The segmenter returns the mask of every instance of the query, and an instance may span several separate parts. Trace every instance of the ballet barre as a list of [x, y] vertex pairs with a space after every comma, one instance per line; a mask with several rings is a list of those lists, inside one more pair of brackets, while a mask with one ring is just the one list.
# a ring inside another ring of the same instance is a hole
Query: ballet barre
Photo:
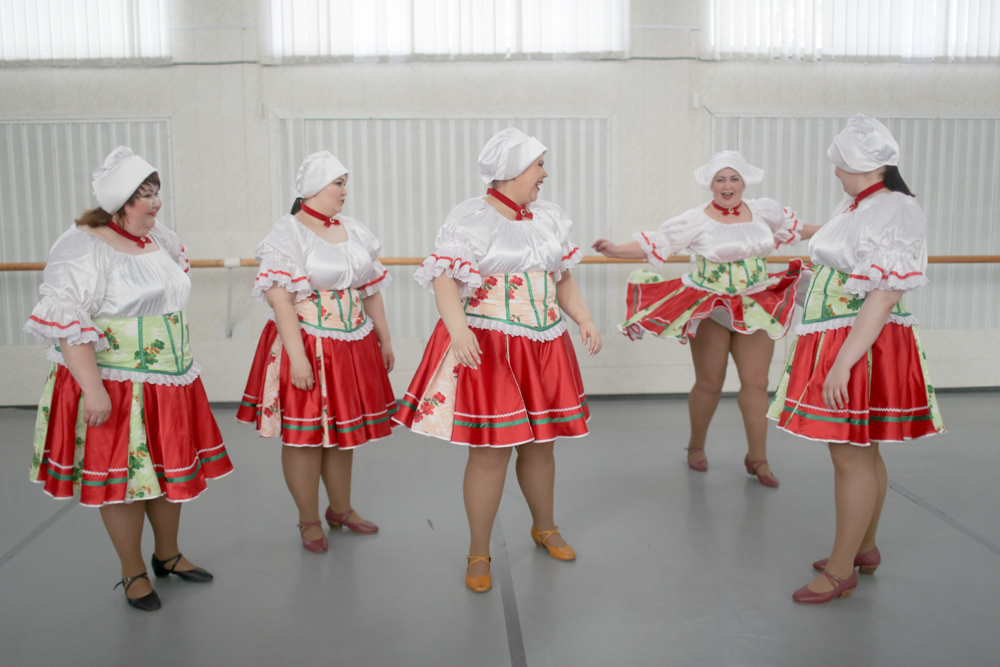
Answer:
[[[1000, 264], [1000, 255], [937, 255], [928, 257], [929, 264]], [[231, 259], [194, 259], [189, 261], [192, 268], [225, 268], [254, 267], [259, 264], [252, 258]], [[39, 271], [44, 270], [45, 262], [15, 262], [11, 263], [0, 263], [0, 272]], [[646, 264], [646, 260], [636, 259], [617, 259], [598, 256], [583, 256], [581, 264]], [[378, 259], [384, 266], [416, 266], [421, 264], [426, 257], [383, 257]], [[809, 256], [790, 256], [778, 255], [766, 257], [768, 263], [784, 264], [794, 259], [809, 262]], [[694, 261], [690, 255], [677, 255], [667, 258], [666, 263], [677, 264], [688, 264]]]

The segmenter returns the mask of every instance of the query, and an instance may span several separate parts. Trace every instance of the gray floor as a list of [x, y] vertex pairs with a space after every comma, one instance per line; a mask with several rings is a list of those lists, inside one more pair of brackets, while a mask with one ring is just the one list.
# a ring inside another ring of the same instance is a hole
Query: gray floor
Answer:
[[307, 554], [298, 543], [295, 511], [279, 470], [278, 447], [234, 422], [232, 408], [215, 410], [238, 472], [213, 484], [202, 498], [185, 506], [181, 538], [185, 553], [218, 576], [209, 586], [157, 581], [164, 609], [149, 615], [129, 609], [115, 590], [119, 567], [96, 510], [49, 498], [26, 478], [34, 416], [29, 410], [0, 409], [0, 665], [429, 665], [671, 665], [995, 665], [1000, 663], [1000, 450], [996, 447], [1000, 393], [941, 395], [948, 435], [886, 448], [891, 483], [879, 543], [885, 562], [874, 577], [864, 577], [852, 598], [816, 608], [792, 604], [790, 594], [812, 578], [810, 562], [828, 554], [833, 528], [832, 477], [828, 455], [821, 446], [772, 431], [769, 457], [782, 488], [764, 489], [742, 471], [742, 426], [734, 399], [724, 399], [710, 432], [710, 473], [689, 472], [683, 463], [687, 405], [681, 400], [593, 400], [592, 436], [558, 444], [557, 520], [580, 557], [573, 563], [557, 562], [531, 543], [529, 514], [511, 471], [499, 519], [511, 578], [503, 578], [502, 552], [495, 546], [494, 590], [481, 596], [465, 590], [463, 579], [467, 529], [460, 491], [465, 449], [402, 432], [357, 452], [354, 505], [383, 528], [377, 536], [334, 534], [327, 555]]

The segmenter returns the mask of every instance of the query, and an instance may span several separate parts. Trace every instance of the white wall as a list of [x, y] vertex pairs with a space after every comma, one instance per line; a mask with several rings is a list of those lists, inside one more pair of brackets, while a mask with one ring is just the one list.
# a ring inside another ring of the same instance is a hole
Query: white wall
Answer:
[[[687, 30], [633, 30], [631, 61], [575, 61], [349, 64], [267, 67], [256, 64], [258, 36], [254, 27], [173, 30], [174, 66], [145, 68], [0, 68], [0, 115], [9, 118], [91, 118], [112, 115], [165, 115], [172, 118], [174, 181], [164, 186], [173, 189], [177, 227], [193, 258], [248, 257], [272, 225], [270, 119], [275, 110], [321, 114], [457, 116], [503, 113], [530, 115], [609, 115], [612, 119], [612, 233], [619, 242], [699, 202], [702, 196], [692, 181], [691, 170], [705, 161], [711, 149], [710, 111], [817, 113], [864, 111], [871, 114], [950, 115], [995, 115], [1000, 106], [1000, 66], [766, 62], [708, 62], [697, 60], [697, 33]], [[234, 270], [234, 338], [225, 338], [226, 276], [222, 269], [195, 269], [190, 317], [195, 354], [204, 367], [204, 381], [212, 400], [238, 401], [266, 310], [247, 297], [253, 269]], [[605, 351], [594, 360], [581, 358], [588, 393], [684, 392], [694, 380], [687, 349], [671, 341], [646, 340], [634, 344], [608, 331]], [[924, 334], [937, 387], [1000, 385], [1000, 331], [935, 329], [935, 322], [925, 322]], [[41, 391], [46, 365], [41, 347], [0, 347], [0, 363], [6, 379], [0, 386], [0, 404], [30, 404]], [[257, 25], [257, 0], [173, 1], [174, 26]], [[697, 0], [633, 0], [632, 24], [696, 25]], [[397, 365], [392, 381], [401, 394], [419, 360], [423, 340], [396, 340]], [[633, 267], [620, 267], [615, 288], [623, 300], [625, 278]], [[783, 361], [785, 341], [777, 345], [771, 377]], [[427, 254], [434, 240], [430, 238], [410, 255]], [[675, 264], [666, 274], [679, 276], [685, 267]], [[732, 370], [727, 390], [738, 386]]]

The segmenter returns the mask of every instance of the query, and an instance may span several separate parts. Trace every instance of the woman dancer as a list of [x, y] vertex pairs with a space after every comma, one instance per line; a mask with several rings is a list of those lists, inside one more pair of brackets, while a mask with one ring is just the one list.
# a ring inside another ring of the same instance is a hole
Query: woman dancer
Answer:
[[333, 530], [346, 526], [353, 532], [367, 534], [379, 531], [377, 525], [360, 517], [351, 504], [353, 449], [389, 435], [396, 404], [387, 374], [395, 363], [381, 292], [392, 280], [378, 259], [381, 244], [362, 223], [341, 214], [347, 193], [348, 170], [327, 150], [309, 155], [300, 167], [296, 182], [297, 197], [290, 214], [281, 217], [255, 252], [260, 268], [252, 290], [253, 298], [268, 303], [274, 311], [262, 333], [237, 419], [255, 425], [262, 437], [281, 437], [283, 474], [299, 511], [299, 527], [304, 548], [315, 553], [326, 553], [329, 544], [319, 521], [318, 483], [322, 477], [330, 501], [324, 517]]
[[517, 447], [516, 475], [533, 516], [532, 539], [559, 560], [573, 560], [576, 554], [560, 535], [553, 517], [555, 463], [553, 441], [558, 437], [586, 436], [589, 414], [577, 360], [561, 309], [578, 324], [582, 341], [593, 355], [601, 349], [601, 338], [569, 268], [582, 260], [582, 252], [569, 240], [572, 222], [559, 206], [536, 198], [547, 172], [543, 169], [546, 146], [512, 127], [495, 134], [478, 157], [480, 176], [489, 187], [486, 196], [466, 200], [450, 213], [436, 240], [436, 250], [418, 269], [414, 278], [433, 293], [441, 316], [395, 419], [414, 431], [470, 447], [464, 482], [464, 494], [471, 536], [465, 584], [476, 593], [491, 589], [489, 545], [492, 526], [498, 509], [512, 448]]
[[705, 473], [709, 466], [704, 452], [708, 428], [720, 398], [730, 353], [735, 361], [740, 381], [738, 398], [748, 442], [745, 469], [767, 487], [779, 486], [766, 460], [766, 417], [768, 373], [775, 341], [786, 334], [793, 312], [801, 262], [794, 259], [785, 272], [768, 274], [765, 256], [775, 249], [809, 237], [819, 227], [801, 224], [793, 212], [770, 199], [743, 200], [744, 189], [761, 183], [764, 171], [748, 164], [738, 152], [726, 151], [718, 153], [694, 174], [699, 185], [712, 193], [712, 200], [663, 223], [656, 232], [634, 233], [635, 242], [619, 245], [600, 238], [592, 247], [608, 257], [646, 259], [654, 266], [661, 266], [671, 254], [687, 250], [697, 256], [695, 272], [667, 282], [659, 275], [642, 269], [630, 275], [627, 296], [628, 319], [619, 327], [634, 341], [648, 331], [659, 337], [673, 337], [685, 344], [690, 337], [696, 380], [689, 395], [690, 439], [687, 447], [689, 468]]
[[64, 499], [79, 493], [81, 505], [98, 507], [122, 566], [122, 585], [129, 605], [148, 612], [162, 606], [145, 570], [141, 550], [144, 516], [148, 518], [156, 538], [151, 567], [159, 578], [174, 574], [189, 582], [211, 582], [212, 575], [183, 558], [176, 543], [182, 502], [196, 498], [206, 487], [206, 479], [222, 477], [233, 470], [199, 378], [200, 366], [192, 359], [185, 310], [190, 295], [189, 264], [176, 234], [158, 223], [160, 177], [154, 168], [127, 148], [119, 146], [94, 173], [93, 189], [100, 207], [85, 212], [53, 245], [44, 272], [40, 299], [24, 329], [54, 344], [47, 355], [53, 363], [39, 407], [30, 476], [51, 496]]
[[878, 446], [883, 442], [900, 442], [945, 431], [928, 374], [926, 360], [915, 329], [916, 320], [901, 306], [902, 293], [927, 285], [926, 218], [899, 174], [898, 145], [887, 128], [877, 120], [858, 113], [829, 147], [828, 154], [847, 195], [812, 240], [809, 251], [815, 268], [805, 303], [803, 320], [768, 416], [779, 421], [779, 428], [808, 439], [828, 442], [835, 473], [836, 532], [831, 557], [813, 564], [822, 574], [792, 595], [795, 602], [816, 604], [851, 595], [858, 582], [854, 566], [871, 575], [882, 561], [874, 539], [887, 488], [887, 472]]

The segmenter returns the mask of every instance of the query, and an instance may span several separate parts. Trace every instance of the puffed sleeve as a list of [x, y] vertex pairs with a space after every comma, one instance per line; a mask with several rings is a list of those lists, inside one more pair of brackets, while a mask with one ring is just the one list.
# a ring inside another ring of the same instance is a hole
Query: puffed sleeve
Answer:
[[928, 283], [925, 273], [927, 265], [926, 234], [926, 219], [915, 199], [901, 193], [893, 193], [882, 201], [856, 213], [856, 228], [860, 234], [853, 244], [855, 263], [844, 289], [863, 297], [872, 290], [886, 290], [907, 291], [920, 288]]
[[386, 269], [378, 259], [381, 249], [381, 244], [372, 232], [361, 222], [341, 215], [342, 224], [349, 225], [352, 233], [359, 243], [365, 247], [371, 259], [371, 268], [365, 275], [360, 277], [359, 284], [353, 287], [359, 291], [362, 298], [367, 298], [382, 290], [392, 282], [392, 278]]
[[187, 257], [185, 246], [181, 243], [177, 234], [157, 221], [151, 233], [155, 239], [164, 249], [185, 273], [189, 273], [190, 269], [190, 263]]
[[656, 231], [634, 233], [633, 237], [645, 253], [650, 264], [655, 267], [663, 265], [668, 257], [685, 249], [704, 231], [708, 219], [697, 207], [662, 223]]
[[569, 270], [583, 259], [583, 253], [575, 243], [570, 238], [573, 222], [565, 211], [558, 205], [548, 201], [538, 200], [531, 204], [531, 209], [536, 219], [544, 218], [554, 232], [560, 243], [562, 252], [560, 263], [554, 271], [554, 279], [557, 284], [560, 280], [563, 272]]
[[425, 289], [433, 293], [433, 280], [443, 274], [458, 281], [461, 298], [469, 297], [482, 283], [478, 264], [489, 248], [491, 232], [488, 222], [489, 211], [493, 209], [480, 198], [474, 198], [458, 205], [448, 216], [445, 223], [439, 231], [435, 241], [435, 252], [426, 258], [414, 275], [414, 279]]
[[94, 343], [95, 352], [109, 348], [105, 333], [96, 326], [90, 316], [100, 308], [106, 283], [105, 255], [98, 246], [99, 242], [94, 236], [73, 228], [60, 237], [53, 246], [43, 273], [43, 281], [39, 289], [41, 298], [23, 329], [54, 345], [63, 337], [71, 345]]
[[252, 289], [252, 297], [259, 301], [266, 301], [265, 292], [276, 285], [295, 295], [295, 303], [308, 297], [313, 290], [306, 274], [302, 250], [296, 231], [289, 221], [290, 216], [284, 216], [276, 223], [268, 237], [260, 243], [255, 252], [255, 257], [259, 264], [259, 270]]
[[752, 210], [766, 223], [771, 230], [774, 237], [775, 250], [801, 242], [801, 230], [802, 224], [793, 210], [782, 206], [775, 200], [768, 198], [760, 198], [750, 202]]

